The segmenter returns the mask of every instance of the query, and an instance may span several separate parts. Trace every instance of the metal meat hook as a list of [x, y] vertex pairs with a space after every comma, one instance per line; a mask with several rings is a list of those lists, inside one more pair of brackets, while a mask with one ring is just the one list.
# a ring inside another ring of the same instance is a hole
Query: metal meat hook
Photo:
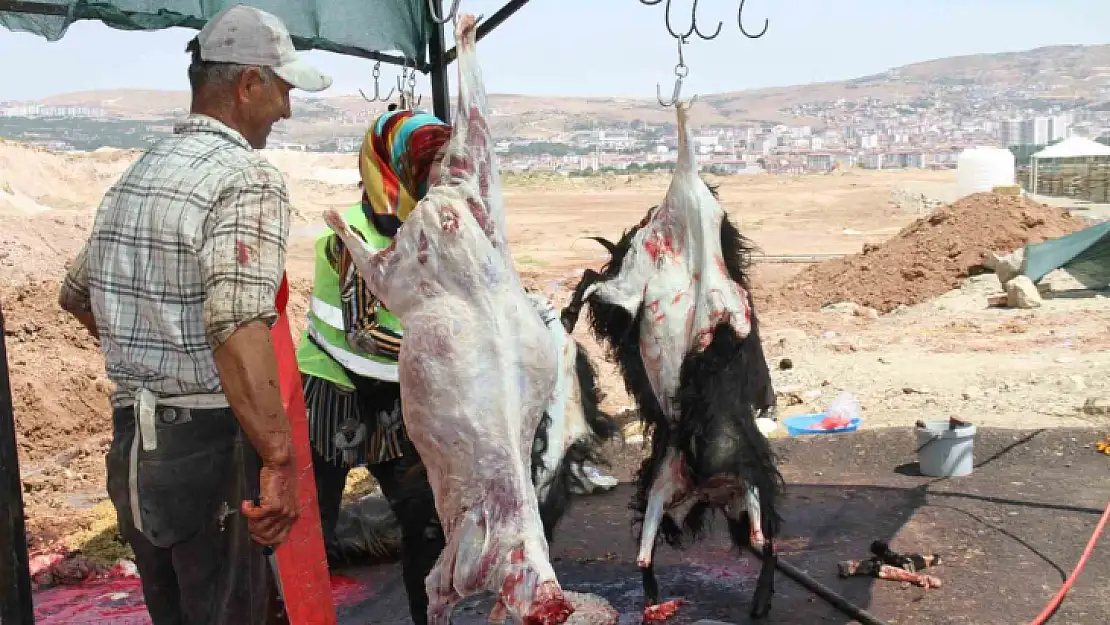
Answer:
[[762, 37], [767, 32], [769, 25], [769, 19], [765, 18], [765, 22], [762, 31], [755, 35], [750, 34], [744, 27], [743, 22], [743, 13], [745, 0], [740, 0], [738, 15], [738, 24], [741, 31], [747, 38], [756, 39]]
[[704, 40], [711, 40], [716, 38], [720, 33], [723, 26], [723, 21], [719, 21], [716, 31], [712, 35], [706, 36], [701, 32], [697, 25], [697, 12], [698, 0], [694, 0], [693, 4], [691, 21], [692, 19], [692, 31]]
[[437, 5], [439, 0], [427, 0], [428, 11], [430, 19], [434, 22], [441, 25], [446, 23], [454, 19], [457, 13], [460, 2], [460, 0], [453, 0], [451, 7], [448, 13], [445, 17], [442, 17], [437, 14]]
[[400, 95], [400, 108], [408, 110], [412, 110], [422, 102], [422, 95], [418, 97], [415, 95], [416, 77], [417, 70], [414, 62], [414, 66], [410, 69], [406, 64], [402, 68], [402, 72], [397, 79], [397, 89]]
[[682, 38], [677, 38], [679, 62], [674, 69], [676, 79], [671, 99], [669, 102], [662, 100], [661, 86], [657, 84], [657, 98], [660, 104], [665, 107], [675, 106], [678, 102], [681, 95], [682, 84], [684, 79], [688, 76], [689, 71], [684, 62], [683, 49], [682, 49], [684, 42]]
[[[684, 33], [677, 33], [672, 26], [670, 18], [671, 10], [671, 0], [667, 0], [665, 8], [665, 24], [668, 31], [672, 36], [678, 39], [686, 39], [695, 34], [704, 40], [713, 40], [720, 34], [724, 22], [719, 21], [717, 28], [711, 35], [707, 35], [699, 29], [697, 16], [698, 0], [693, 0], [690, 28]], [[747, 38], [756, 39], [761, 37], [767, 32], [770, 20], [765, 18], [763, 29], [757, 34], [752, 34], [743, 26], [743, 13], [745, 0], [740, 0], [738, 14], [738, 24], [741, 31]], [[641, 4], [648, 6], [659, 5], [664, 0], [640, 0]]]
[[416, 82], [416, 78], [415, 78], [417, 71], [414, 64], [413, 70], [409, 73], [408, 84], [408, 97], [410, 101], [410, 106], [414, 109], [422, 103], [422, 94], [418, 96], [415, 95]]
[[374, 98], [369, 98], [360, 87], [359, 92], [363, 99], [368, 102], [383, 101], [387, 101], [392, 97], [394, 90], [392, 87], [389, 93], [382, 97], [380, 93], [380, 67], [381, 63], [379, 60], [375, 65], [373, 70], [374, 84]]
[[[720, 21], [715, 31], [712, 35], [707, 35], [702, 32], [698, 26], [697, 21], [697, 16], [698, 0], [694, 0], [691, 12], [691, 24], [689, 29], [685, 33], [681, 34], [677, 33], [672, 26], [670, 18], [671, 10], [671, 0], [667, 0], [665, 8], [665, 24], [668, 31], [675, 39], [688, 39], [692, 34], [696, 34], [701, 38], [705, 40], [711, 40], [717, 37], [720, 33], [724, 23]], [[664, 0], [639, 0], [643, 4], [649, 6], [657, 5]]]

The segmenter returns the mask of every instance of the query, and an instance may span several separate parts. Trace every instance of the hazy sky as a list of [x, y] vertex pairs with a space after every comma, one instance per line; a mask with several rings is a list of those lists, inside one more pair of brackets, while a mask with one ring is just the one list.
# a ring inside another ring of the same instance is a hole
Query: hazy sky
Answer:
[[[702, 30], [710, 33], [718, 21], [725, 21], [721, 35], [711, 42], [693, 38], [685, 53], [690, 71], [686, 93], [706, 93], [844, 79], [875, 73], [898, 65], [954, 55], [1010, 51], [1060, 44], [1098, 44], [1110, 42], [1110, 0], [746, 0], [745, 27], [757, 33], [765, 16], [771, 20], [766, 36], [753, 41], [740, 34], [735, 21], [739, 0], [701, 0]], [[651, 96], [658, 81], [671, 87], [677, 47], [664, 26], [665, 1], [655, 6], [643, 6], [639, 0], [533, 0], [479, 46], [479, 56], [489, 92], [521, 94]], [[0, 100], [31, 99], [62, 92], [115, 88], [187, 89], [185, 44], [196, 32], [178, 29], [149, 33], [112, 30], [96, 22], [79, 22], [57, 43], [0, 28]], [[328, 94], [351, 93], [370, 84], [372, 62], [327, 53], [310, 51], [307, 56], [336, 79]], [[462, 0], [463, 11], [491, 15], [502, 0]], [[675, 29], [688, 22], [690, 0], [673, 0]], [[383, 78], [395, 76], [393, 69], [383, 65]]]

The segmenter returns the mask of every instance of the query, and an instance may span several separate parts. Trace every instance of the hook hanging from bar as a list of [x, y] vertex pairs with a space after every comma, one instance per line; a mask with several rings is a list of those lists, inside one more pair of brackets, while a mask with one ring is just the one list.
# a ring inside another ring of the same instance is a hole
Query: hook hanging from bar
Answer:
[[[672, 25], [670, 18], [672, 0], [667, 0], [665, 7], [665, 24], [669, 34], [677, 39], [686, 39], [695, 34], [703, 40], [711, 40], [717, 38], [723, 27], [723, 21], [719, 21], [717, 28], [713, 33], [708, 35], [702, 32], [698, 24], [697, 12], [699, 0], [693, 0], [691, 15], [691, 23], [689, 29], [683, 33], [676, 32]], [[743, 25], [743, 12], [745, 0], [740, 0], [738, 16], [738, 23], [741, 31], [746, 37], [754, 39], [762, 37], [767, 31], [769, 24], [769, 20], [765, 18], [765, 23], [762, 31], [754, 35], [748, 32]], [[661, 4], [664, 0], [640, 0], [641, 4], [648, 6], [655, 6]]]
[[711, 40], [716, 38], [720, 33], [723, 26], [723, 21], [719, 21], [716, 31], [711, 35], [707, 36], [700, 31], [697, 24], [697, 14], [698, 0], [694, 0], [692, 8], [692, 13], [691, 17], [692, 23], [692, 31], [704, 40]]
[[672, 95], [670, 101], [664, 101], [662, 97], [661, 86], [657, 84], [657, 98], [660, 104], [665, 107], [675, 106], [679, 102], [683, 81], [688, 76], [689, 70], [684, 62], [683, 49], [684, 39], [677, 39], [679, 61], [674, 70], [676, 79]]
[[695, 0], [693, 5], [692, 22], [689, 30], [682, 34], [681, 35], [675, 32], [671, 25], [670, 14], [671, 0], [667, 0], [665, 11], [665, 24], [667, 29], [671, 36], [681, 40], [687, 39], [696, 29], [696, 12], [697, 0]]
[[427, 0], [429, 15], [433, 22], [442, 25], [454, 19], [457, 13], [460, 2], [460, 0], [453, 0], [451, 7], [448, 13], [445, 17], [440, 17], [437, 13], [437, 5], [440, 0]]
[[368, 102], [385, 101], [390, 100], [395, 90], [391, 88], [390, 92], [383, 97], [380, 93], [380, 70], [381, 62], [379, 61], [375, 63], [373, 70], [374, 84], [374, 98], [369, 98], [360, 87], [359, 92], [363, 99]]
[[397, 90], [399, 93], [399, 108], [406, 110], [412, 110], [422, 102], [422, 95], [418, 97], [415, 94], [417, 69], [414, 65], [411, 69], [407, 65], [407, 58], [400, 75], [397, 79]]
[[755, 35], [750, 34], [744, 27], [743, 22], [743, 13], [745, 0], [740, 0], [738, 15], [738, 24], [741, 31], [746, 37], [753, 39], [757, 39], [763, 36], [767, 32], [769, 25], [769, 19], [765, 18], [765, 22], [762, 31]]
[[418, 96], [415, 95], [416, 81], [416, 70], [415, 66], [409, 74], [408, 91], [408, 95], [412, 108], [414, 109], [422, 103], [422, 94]]

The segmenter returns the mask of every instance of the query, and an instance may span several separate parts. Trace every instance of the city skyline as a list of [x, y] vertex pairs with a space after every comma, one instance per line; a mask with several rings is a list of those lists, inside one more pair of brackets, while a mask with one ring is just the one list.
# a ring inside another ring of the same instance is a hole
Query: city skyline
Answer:
[[[917, 62], [962, 55], [1014, 51], [1053, 45], [1108, 43], [1100, 24], [1110, 23], [1110, 3], [1093, 0], [1058, 0], [1050, 4], [1027, 0], [943, 0], [910, 4], [863, 0], [845, 3], [799, 0], [787, 4], [753, 0], [745, 3], [745, 25], [758, 32], [765, 17], [771, 21], [765, 37], [747, 40], [738, 30], [735, 18], [736, 0], [722, 4], [704, 3], [701, 28], [712, 31], [717, 20], [724, 22], [720, 37], [709, 42], [693, 37], [684, 54], [690, 73], [686, 83], [687, 92], [717, 93], [849, 79]], [[533, 1], [483, 42], [480, 57], [489, 92], [534, 95], [652, 97], [657, 83], [669, 86], [676, 60], [675, 44], [664, 27], [665, 3], [648, 7], [635, 0], [623, 0], [589, 5], [583, 0]], [[50, 43], [39, 37], [0, 29], [0, 58], [35, 59], [31, 62], [0, 65], [0, 100], [32, 100], [60, 93], [114, 88], [186, 90], [184, 45], [196, 32], [184, 29], [149, 32], [119, 31], [95, 22], [77, 22], [61, 41]], [[305, 55], [336, 79], [328, 95], [353, 93], [369, 84], [372, 62], [313, 50]], [[466, 0], [461, 10], [491, 15], [503, 0]], [[688, 4], [676, 1], [673, 19], [688, 19]], [[382, 76], [391, 80], [396, 71], [383, 65]], [[426, 92], [426, 79], [421, 75], [418, 88]]]

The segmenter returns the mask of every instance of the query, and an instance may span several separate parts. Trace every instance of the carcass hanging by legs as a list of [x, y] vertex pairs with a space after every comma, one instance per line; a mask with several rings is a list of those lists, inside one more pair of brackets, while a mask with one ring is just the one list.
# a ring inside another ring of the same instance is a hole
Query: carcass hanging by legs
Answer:
[[532, 478], [535, 485], [546, 537], [551, 541], [555, 527], [568, 510], [575, 490], [590, 491], [589, 477], [584, 474], [584, 463], [605, 464], [599, 453], [599, 447], [616, 432], [616, 423], [600, 410], [600, 389], [596, 386], [597, 373], [583, 346], [573, 339], [560, 322], [553, 305], [539, 293], [531, 292], [529, 298], [550, 332], [558, 355], [558, 377], [554, 394], [537, 429], [532, 450]]
[[493, 144], [486, 121], [486, 97], [475, 55], [475, 18], [463, 14], [456, 27], [460, 94], [451, 137], [430, 177], [430, 187], [424, 199], [408, 215], [389, 248], [375, 254], [353, 233], [338, 213], [330, 210], [324, 218], [350, 249], [357, 268], [406, 329], [398, 361], [404, 420], [411, 438], [425, 462], [447, 545], [426, 581], [431, 625], [446, 625], [454, 605], [463, 597], [488, 589], [499, 597], [490, 620], [510, 616], [515, 623], [562, 624], [573, 610], [562, 591], [551, 565], [530, 472], [532, 440], [556, 383], [557, 356], [549, 333], [527, 298], [511, 260], [505, 240], [504, 212]]
[[639, 564], [649, 607], [659, 602], [659, 588], [653, 569], [653, 553], [659, 533], [674, 548], [699, 535], [709, 514], [721, 510], [727, 518], [732, 541], [739, 547], [760, 545], [763, 563], [750, 613], [758, 619], [770, 610], [776, 558], [773, 545], [780, 523], [776, 505], [783, 483], [768, 442], [755, 425], [755, 410], [773, 409], [773, 396], [745, 274], [749, 245], [730, 222], [712, 191], [699, 177], [683, 104], [678, 106], [679, 155], [675, 174], [664, 201], [615, 244], [600, 239], [612, 256], [600, 273], [587, 269], [562, 317], [572, 329], [583, 301], [589, 306], [593, 332], [610, 347], [652, 438], [652, 449], [637, 475], [637, 492], [632, 503], [640, 529]]
[[[555, 341], [559, 362], [555, 392], [543, 415], [532, 442], [531, 475], [537, 498], [545, 536], [550, 543], [556, 526], [569, 509], [574, 493], [596, 489], [595, 478], [585, 474], [584, 464], [605, 465], [599, 447], [617, 431], [614, 421], [599, 409], [600, 390], [596, 385], [596, 372], [583, 347], [565, 331], [551, 302], [539, 293], [529, 292], [528, 297]], [[336, 535], [335, 559], [347, 566], [397, 561], [401, 554], [402, 546], [400, 522], [383, 501], [365, 500], [347, 506], [340, 512]], [[433, 561], [438, 555], [438, 550], [430, 556]]]

